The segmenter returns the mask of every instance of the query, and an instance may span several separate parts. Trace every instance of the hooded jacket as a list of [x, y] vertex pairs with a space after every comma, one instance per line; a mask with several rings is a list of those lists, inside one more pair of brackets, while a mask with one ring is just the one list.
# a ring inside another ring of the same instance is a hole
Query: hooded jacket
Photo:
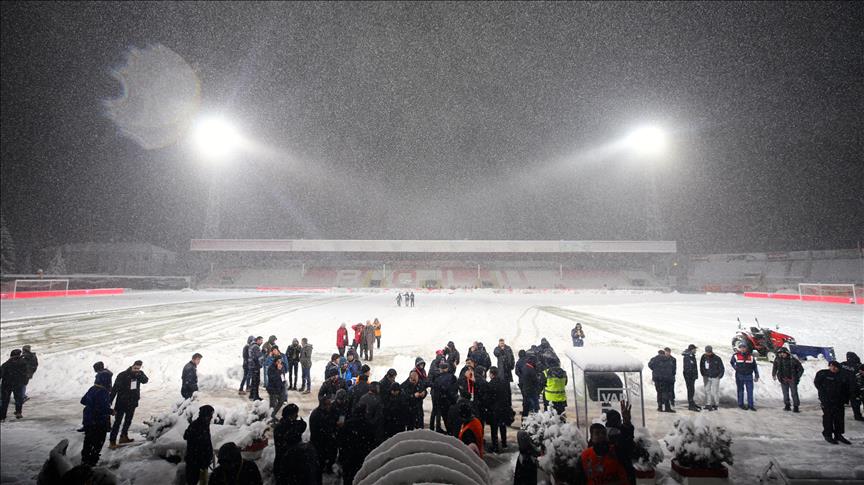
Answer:
[[96, 382], [86, 393], [81, 399], [80, 403], [85, 406], [83, 414], [83, 425], [85, 428], [102, 427], [106, 430], [110, 427], [111, 405], [109, 390], [111, 375], [99, 372], [96, 377]]

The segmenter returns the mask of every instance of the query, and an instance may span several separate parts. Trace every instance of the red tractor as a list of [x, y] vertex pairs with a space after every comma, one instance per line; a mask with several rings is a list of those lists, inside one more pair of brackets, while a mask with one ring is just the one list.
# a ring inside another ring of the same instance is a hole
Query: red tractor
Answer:
[[732, 340], [733, 351], [737, 351], [739, 345], [743, 343], [748, 346], [749, 351], [759, 356], [767, 358], [768, 362], [773, 362], [776, 357], [776, 351], [785, 346], [796, 344], [796, 340], [791, 336], [766, 328], [762, 328], [757, 319], [756, 320], [757, 327], [750, 327], [749, 331], [744, 329], [739, 319], [739, 331]]

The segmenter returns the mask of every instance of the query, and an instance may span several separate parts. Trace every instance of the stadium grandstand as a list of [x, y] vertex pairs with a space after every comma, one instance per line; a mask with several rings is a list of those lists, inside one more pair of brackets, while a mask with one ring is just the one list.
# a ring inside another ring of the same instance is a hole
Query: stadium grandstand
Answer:
[[584, 289], [600, 288], [617, 289], [643, 288], [668, 289], [678, 245], [673, 241], [536, 241], [420, 240], [249, 240], [197, 239], [191, 241], [190, 250], [210, 268], [198, 284], [199, 288], [319, 288], [340, 287], [367, 288], [477, 288], [520, 289], [539, 288]]

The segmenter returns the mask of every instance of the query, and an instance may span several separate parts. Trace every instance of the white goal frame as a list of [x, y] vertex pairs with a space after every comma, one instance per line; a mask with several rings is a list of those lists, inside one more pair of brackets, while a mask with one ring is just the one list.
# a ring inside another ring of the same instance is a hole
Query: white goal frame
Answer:
[[[26, 291], [62, 291], [64, 296], [68, 296], [69, 286], [69, 279], [16, 279], [14, 283], [12, 295], [13, 300], [19, 292], [19, 283], [49, 283], [49, 288], [45, 290], [36, 290], [34, 289]], [[51, 289], [50, 284], [53, 283], [63, 283], [63, 289]]]
[[807, 287], [817, 288], [819, 291], [815, 295], [809, 294], [807, 295], [820, 296], [847, 296], [845, 295], [829, 294], [825, 295], [823, 292], [823, 288], [851, 288], [851, 297], [853, 302], [857, 302], [856, 284], [834, 284], [812, 283], [798, 283], [799, 297], [802, 301], [805, 295], [803, 289]]

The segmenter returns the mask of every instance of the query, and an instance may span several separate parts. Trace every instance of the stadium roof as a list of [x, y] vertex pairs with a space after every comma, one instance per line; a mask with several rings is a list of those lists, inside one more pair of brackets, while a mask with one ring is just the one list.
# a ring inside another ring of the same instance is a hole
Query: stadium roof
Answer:
[[675, 253], [677, 249], [676, 241], [516, 241], [494, 240], [297, 240], [275, 239], [192, 239], [190, 246], [191, 251], [227, 252], [347, 252], [370, 253]]

